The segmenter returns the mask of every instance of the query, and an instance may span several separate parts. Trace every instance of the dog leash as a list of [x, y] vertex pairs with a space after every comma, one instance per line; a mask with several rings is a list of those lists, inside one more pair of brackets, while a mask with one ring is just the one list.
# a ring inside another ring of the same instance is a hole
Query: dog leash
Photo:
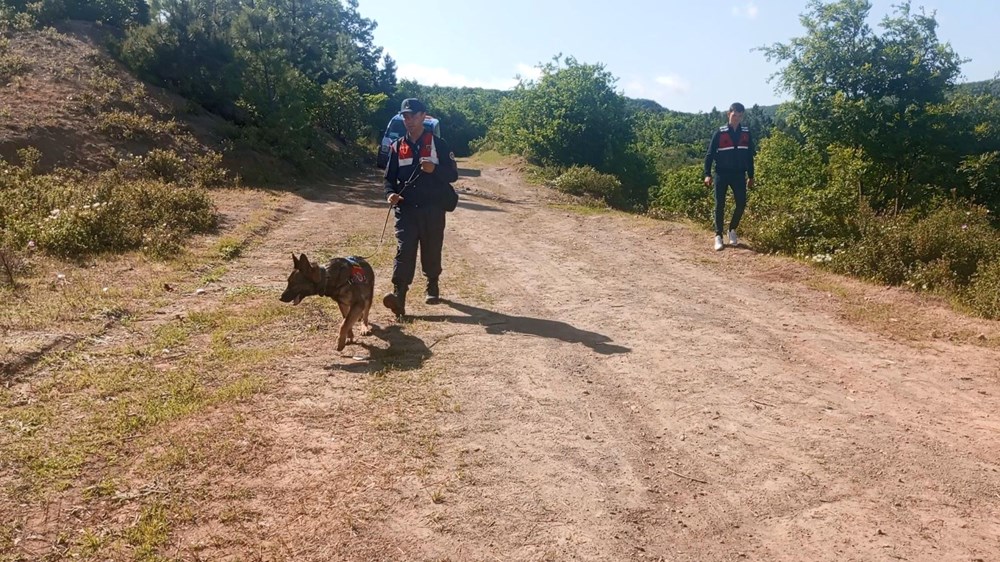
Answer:
[[[361, 256], [366, 260], [373, 257], [379, 253], [384, 242], [385, 234], [389, 220], [394, 208], [396, 208], [397, 204], [391, 204], [388, 210], [378, 244], [374, 252], [368, 256]], [[402, 195], [406, 188], [413, 184], [420, 175], [422, 170], [418, 164], [408, 180], [404, 182], [403, 187], [398, 193], [398, 195]]]

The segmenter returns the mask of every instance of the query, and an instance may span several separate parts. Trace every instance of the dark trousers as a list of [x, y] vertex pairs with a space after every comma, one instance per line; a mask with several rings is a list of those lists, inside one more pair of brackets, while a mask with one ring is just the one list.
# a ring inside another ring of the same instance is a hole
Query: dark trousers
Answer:
[[396, 209], [395, 232], [398, 244], [393, 268], [392, 281], [393, 285], [405, 291], [412, 282], [415, 274], [417, 252], [419, 247], [422, 270], [428, 280], [437, 280], [442, 270], [442, 253], [445, 225], [445, 210], [429, 207], [407, 207]]
[[746, 174], [742, 173], [724, 173], [715, 175], [715, 188], [714, 192], [715, 198], [714, 224], [716, 235], [722, 236], [724, 232], [725, 204], [727, 189], [732, 188], [735, 202], [735, 207], [729, 228], [731, 230], [737, 229], [745, 209], [747, 196], [746, 181]]

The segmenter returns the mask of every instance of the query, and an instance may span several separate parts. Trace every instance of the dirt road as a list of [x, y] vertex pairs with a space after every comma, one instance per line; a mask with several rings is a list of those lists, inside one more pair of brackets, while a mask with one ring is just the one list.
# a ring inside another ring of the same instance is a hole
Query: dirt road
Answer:
[[[885, 291], [820, 274], [788, 260], [760, 256], [743, 247], [713, 253], [706, 234], [667, 222], [554, 205], [545, 190], [524, 185], [511, 169], [463, 170], [463, 203], [449, 218], [442, 305], [410, 304], [414, 322], [396, 327], [383, 309], [376, 314], [379, 338], [339, 355], [329, 347], [301, 359], [266, 409], [275, 413], [277, 449], [301, 452], [267, 468], [258, 483], [266, 527], [286, 529], [262, 540], [297, 545], [286, 552], [297, 559], [370, 558], [400, 560], [1000, 560], [1000, 355], [993, 349], [936, 339], [901, 339], [844, 319], [844, 303], [826, 288], [842, 285], [884, 296]], [[358, 188], [339, 201], [319, 199], [306, 203], [254, 253], [264, 278], [289, 268], [288, 250], [328, 247], [332, 239], [361, 231], [376, 238], [384, 213], [377, 190]], [[405, 387], [393, 382], [396, 400], [370, 399], [374, 421], [342, 431], [336, 414], [360, 416], [352, 397], [388, 384], [365, 379], [407, 378]], [[324, 526], [343, 528], [345, 517], [352, 522], [337, 541], [324, 541]], [[937, 308], [935, 321], [942, 325], [971, 322]], [[389, 263], [379, 262], [380, 291], [388, 288]], [[288, 498], [308, 497], [292, 510]]]
[[[339, 354], [333, 347], [338, 316], [328, 299], [308, 299], [296, 309], [276, 302], [296, 251], [319, 257], [372, 251], [386, 211], [375, 174], [341, 185], [287, 196], [271, 228], [204, 291], [162, 293], [166, 308], [85, 344], [77, 351], [91, 363], [103, 356], [153, 358], [152, 386], [168, 375], [181, 396], [207, 375], [208, 364], [255, 372], [202, 400], [159, 414], [177, 395], [151, 393], [147, 410], [119, 407], [127, 439], [113, 441], [116, 453], [73, 462], [76, 478], [43, 502], [9, 499], [6, 532], [16, 560], [91, 554], [101, 559], [489, 561], [588, 560], [1000, 560], [1000, 355], [997, 323], [975, 321], [905, 292], [862, 285], [743, 247], [713, 252], [707, 233], [673, 223], [562, 204], [546, 189], [525, 185], [512, 169], [462, 170], [460, 208], [448, 217], [441, 305], [424, 305], [415, 284], [410, 321], [397, 325], [380, 306], [372, 314], [377, 330]], [[72, 394], [58, 394], [72, 364], [24, 377], [15, 406], [50, 397], [55, 412], [68, 411], [65, 436], [83, 416], [71, 411]], [[389, 288], [392, 245], [373, 258], [380, 294]], [[103, 383], [95, 406], [114, 414], [114, 393]]]

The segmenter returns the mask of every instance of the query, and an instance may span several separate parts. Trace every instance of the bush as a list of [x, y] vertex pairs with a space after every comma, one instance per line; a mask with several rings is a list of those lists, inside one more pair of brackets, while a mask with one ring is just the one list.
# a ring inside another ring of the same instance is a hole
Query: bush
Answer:
[[763, 141], [756, 162], [756, 176], [760, 179], [748, 196], [748, 211], [744, 231], [759, 250], [814, 258], [821, 261], [838, 249], [851, 244], [858, 236], [858, 205], [857, 186], [867, 162], [854, 150], [830, 147], [830, 161], [826, 164], [815, 150], [810, 150], [788, 135], [777, 133]]
[[565, 193], [580, 196], [589, 196], [609, 202], [619, 197], [622, 185], [618, 178], [612, 175], [602, 173], [589, 166], [573, 166], [552, 181], [553, 187]]
[[209, 152], [197, 155], [190, 161], [172, 150], [155, 149], [144, 155], [133, 156], [118, 161], [117, 171], [124, 180], [153, 180], [190, 186], [210, 188], [228, 184], [227, 172], [222, 165], [222, 155], [215, 152]]
[[217, 218], [211, 198], [202, 188], [150, 179], [130, 179], [117, 170], [87, 178], [78, 173], [61, 170], [45, 175], [35, 174], [32, 169], [39, 156], [36, 150], [21, 151], [23, 164], [16, 166], [0, 161], [0, 238], [16, 249], [34, 242], [39, 250], [57, 256], [71, 258], [97, 253], [140, 249], [154, 256], [167, 256], [179, 250], [181, 243], [189, 234], [208, 231], [216, 226]]
[[870, 212], [860, 215], [860, 240], [834, 255], [831, 264], [835, 270], [888, 284], [899, 285], [904, 284], [915, 289], [950, 293], [963, 291], [971, 283], [979, 268], [1000, 258], [1000, 243], [985, 208], [948, 202], [944, 203], [925, 217], [908, 214], [891, 217], [877, 216]]
[[913, 220], [905, 216], [887, 217], [876, 216], [870, 209], [866, 209], [859, 215], [859, 239], [831, 256], [830, 267], [835, 271], [886, 284], [898, 285], [904, 282], [911, 259], [907, 257], [909, 247], [908, 232]]
[[971, 282], [961, 296], [961, 301], [974, 312], [986, 318], [1000, 320], [1000, 259], [996, 259], [986, 264], [981, 264], [972, 278]]
[[704, 186], [701, 165], [689, 165], [666, 173], [658, 190], [652, 194], [650, 208], [654, 215], [676, 215], [685, 216], [703, 223], [711, 223], [714, 206], [713, 191]]
[[153, 116], [117, 110], [100, 113], [98, 120], [98, 130], [105, 132], [114, 139], [128, 139], [143, 138], [154, 139], [159, 135], [173, 134], [177, 129], [177, 123], [173, 121], [157, 121]]
[[14, 54], [8, 52], [9, 41], [5, 37], [0, 37], [0, 87], [10, 82], [13, 78], [30, 70], [30, 64], [28, 60], [21, 56]]

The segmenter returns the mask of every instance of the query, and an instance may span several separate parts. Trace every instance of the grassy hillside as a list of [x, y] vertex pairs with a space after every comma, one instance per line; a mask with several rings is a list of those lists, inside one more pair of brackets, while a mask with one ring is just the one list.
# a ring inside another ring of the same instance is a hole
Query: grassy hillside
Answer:
[[224, 120], [200, 110], [180, 97], [137, 80], [106, 53], [102, 29], [92, 24], [74, 23], [56, 30], [12, 32], [0, 45], [1, 67], [13, 69], [0, 84], [0, 157], [12, 162], [16, 160], [18, 151], [27, 147], [37, 148], [41, 152], [40, 172], [62, 167], [96, 171], [113, 167], [118, 159], [130, 155], [143, 155], [155, 148], [172, 150], [186, 160], [210, 150], [222, 151], [231, 130]]

